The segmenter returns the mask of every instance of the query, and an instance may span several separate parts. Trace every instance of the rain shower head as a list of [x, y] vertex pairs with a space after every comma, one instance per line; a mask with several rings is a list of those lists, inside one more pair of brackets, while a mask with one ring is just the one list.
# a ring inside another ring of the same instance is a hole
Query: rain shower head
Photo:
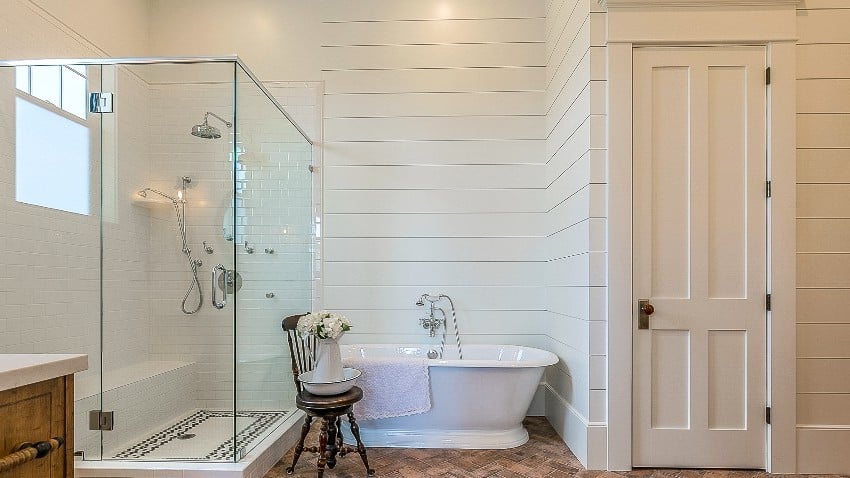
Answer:
[[194, 125], [192, 128], [191, 134], [194, 136], [205, 139], [216, 139], [221, 138], [221, 133], [219, 129], [213, 126], [209, 125], [205, 122], [204, 124]]
[[208, 117], [213, 116], [225, 124], [227, 128], [232, 128], [232, 123], [225, 120], [219, 116], [211, 112], [205, 112], [203, 123], [192, 126], [191, 134], [194, 136], [205, 139], [216, 139], [221, 138], [222, 135], [220, 129], [208, 124]]

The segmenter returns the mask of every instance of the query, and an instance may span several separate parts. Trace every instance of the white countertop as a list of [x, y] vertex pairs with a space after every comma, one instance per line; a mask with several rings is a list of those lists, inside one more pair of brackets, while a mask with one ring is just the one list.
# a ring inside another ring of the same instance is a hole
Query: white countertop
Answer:
[[83, 354], [0, 354], [0, 390], [6, 390], [82, 371], [88, 369], [88, 356]]

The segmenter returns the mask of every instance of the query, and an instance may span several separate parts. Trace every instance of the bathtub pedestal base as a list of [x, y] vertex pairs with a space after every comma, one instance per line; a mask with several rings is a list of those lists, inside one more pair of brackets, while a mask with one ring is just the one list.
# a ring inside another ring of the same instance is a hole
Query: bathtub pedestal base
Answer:
[[[442, 430], [438, 429], [412, 430], [397, 430], [371, 427], [368, 421], [360, 421], [360, 432], [362, 440], [367, 447], [437, 448], [468, 449], [506, 449], [520, 446], [528, 441], [528, 431], [522, 426], [513, 429], [497, 431], [489, 430]], [[344, 436], [346, 442], [355, 441], [347, 432]]]

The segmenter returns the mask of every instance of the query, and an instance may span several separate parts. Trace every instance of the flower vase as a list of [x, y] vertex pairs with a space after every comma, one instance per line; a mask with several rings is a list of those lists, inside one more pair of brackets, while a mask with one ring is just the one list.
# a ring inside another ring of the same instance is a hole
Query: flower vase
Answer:
[[311, 382], [328, 383], [343, 381], [343, 368], [339, 343], [337, 339], [317, 339], [317, 348], [315, 357], [316, 361], [315, 365]]

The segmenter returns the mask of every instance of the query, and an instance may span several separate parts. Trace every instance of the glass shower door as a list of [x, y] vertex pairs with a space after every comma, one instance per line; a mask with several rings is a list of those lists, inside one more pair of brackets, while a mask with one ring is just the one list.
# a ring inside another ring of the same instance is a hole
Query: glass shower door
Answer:
[[234, 242], [221, 234], [232, 199], [233, 99], [234, 62], [181, 64], [155, 63], [104, 66], [104, 89], [114, 94], [114, 113], [103, 114], [102, 193], [102, 337], [103, 343], [102, 410], [113, 413], [113, 429], [102, 433], [102, 459], [143, 460], [233, 461], [235, 392], [234, 383], [235, 304], [232, 287], [215, 285], [220, 309], [212, 306], [212, 271], [217, 264], [229, 271], [235, 269]]
[[252, 421], [252, 438], [244, 440], [242, 453], [247, 453], [290, 418], [294, 410], [294, 388], [287, 346], [281, 328], [281, 320], [288, 315], [310, 311], [313, 288], [313, 240], [311, 146], [272, 100], [241, 67], [237, 65], [236, 94], [237, 99], [235, 169], [235, 236], [237, 244], [237, 269], [242, 278], [242, 287], [238, 294], [236, 336], [237, 410], [248, 420]]

